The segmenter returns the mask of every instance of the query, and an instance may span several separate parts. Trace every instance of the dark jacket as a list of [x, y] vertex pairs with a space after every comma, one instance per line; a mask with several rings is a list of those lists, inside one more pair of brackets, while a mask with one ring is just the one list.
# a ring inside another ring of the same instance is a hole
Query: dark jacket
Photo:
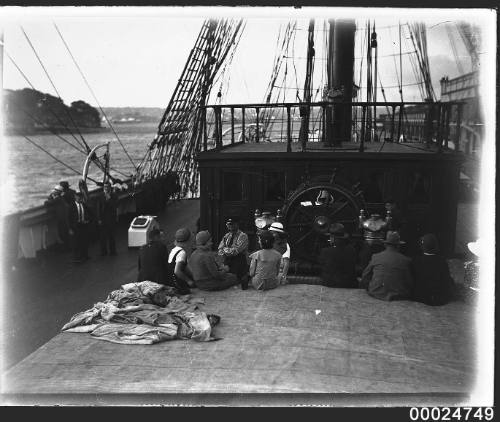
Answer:
[[142, 246], [139, 251], [138, 266], [138, 274], [137, 281], [139, 282], [147, 280], [162, 284], [167, 284], [169, 280], [168, 273], [168, 251], [166, 246], [160, 241], [151, 241], [147, 244]]
[[446, 261], [442, 256], [436, 255], [423, 255], [415, 257], [412, 261], [412, 271], [415, 279], [414, 300], [420, 302], [430, 305], [443, 305], [450, 301], [453, 295], [454, 289], [454, 281], [450, 274], [448, 265]]
[[101, 199], [98, 204], [98, 214], [97, 218], [100, 220], [103, 225], [108, 226], [115, 226], [117, 219], [117, 200], [116, 195], [112, 193], [108, 200], [104, 195]]
[[319, 256], [319, 262], [321, 266], [321, 277], [326, 286], [333, 287], [339, 287], [354, 288], [358, 287], [358, 284], [355, 273], [356, 255], [354, 248], [350, 245], [339, 245], [322, 249]]
[[373, 255], [368, 265], [363, 272], [362, 279], [362, 285], [366, 286], [369, 295], [383, 300], [406, 299], [410, 299], [413, 291], [413, 280], [411, 272], [411, 260], [399, 252], [393, 250], [387, 249], [382, 252]]

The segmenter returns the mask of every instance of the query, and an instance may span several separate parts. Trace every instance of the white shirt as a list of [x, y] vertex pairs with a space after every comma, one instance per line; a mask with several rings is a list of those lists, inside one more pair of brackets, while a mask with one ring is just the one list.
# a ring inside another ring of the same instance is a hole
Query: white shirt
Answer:
[[187, 256], [186, 251], [182, 248], [178, 246], [176, 246], [170, 251], [168, 259], [168, 263], [171, 263], [176, 253], [180, 250], [180, 251], [177, 255], [175, 261], [176, 263], [181, 262], [186, 262], [187, 260]]
[[286, 251], [283, 253], [282, 258], [286, 258], [290, 259], [291, 250], [289, 245], [290, 244], [286, 243]]

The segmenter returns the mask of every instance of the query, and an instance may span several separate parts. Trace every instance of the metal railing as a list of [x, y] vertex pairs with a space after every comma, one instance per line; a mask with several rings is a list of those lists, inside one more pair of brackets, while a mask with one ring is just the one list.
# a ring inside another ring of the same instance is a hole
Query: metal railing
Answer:
[[[460, 150], [460, 129], [463, 102], [317, 102], [312, 103], [244, 104], [212, 105], [204, 106], [202, 116], [203, 150], [220, 149], [240, 143], [279, 142], [286, 144], [286, 151], [308, 150], [314, 142], [332, 143], [331, 137], [336, 125], [351, 124], [351, 128], [343, 131], [349, 135], [340, 140], [363, 153], [367, 142], [411, 142], [422, 143], [429, 149], [433, 144], [438, 152], [444, 148]], [[328, 119], [327, 116], [349, 115], [350, 110], [351, 122], [347, 119]], [[307, 114], [309, 123], [307, 130], [301, 129], [302, 122]], [[299, 143], [302, 148], [292, 148], [293, 143]]]

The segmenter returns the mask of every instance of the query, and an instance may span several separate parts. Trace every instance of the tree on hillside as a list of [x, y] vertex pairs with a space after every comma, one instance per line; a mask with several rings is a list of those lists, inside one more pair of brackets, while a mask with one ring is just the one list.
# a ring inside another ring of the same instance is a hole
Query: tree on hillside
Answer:
[[90, 127], [94, 128], [96, 127], [100, 127], [100, 115], [98, 111], [87, 103], [81, 100], [79, 100], [71, 103], [70, 111], [73, 118], [78, 126], [85, 127]]

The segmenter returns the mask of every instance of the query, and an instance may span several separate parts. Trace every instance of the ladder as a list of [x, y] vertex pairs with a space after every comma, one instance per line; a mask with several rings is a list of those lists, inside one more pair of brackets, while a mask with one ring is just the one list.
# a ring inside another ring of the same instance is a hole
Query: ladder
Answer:
[[197, 164], [194, 159], [201, 146], [201, 120], [202, 106], [206, 105], [214, 79], [228, 54], [236, 45], [235, 40], [242, 26], [242, 20], [226, 20], [206, 20], [203, 24], [194, 46], [191, 50], [183, 70], [158, 127], [157, 134], [148, 152], [150, 158], [147, 162], [148, 169], [141, 169], [143, 175], [150, 179], [157, 178], [169, 172], [174, 172], [178, 175], [181, 187], [181, 196], [185, 197], [188, 193], [196, 194], [198, 185], [198, 173]]

